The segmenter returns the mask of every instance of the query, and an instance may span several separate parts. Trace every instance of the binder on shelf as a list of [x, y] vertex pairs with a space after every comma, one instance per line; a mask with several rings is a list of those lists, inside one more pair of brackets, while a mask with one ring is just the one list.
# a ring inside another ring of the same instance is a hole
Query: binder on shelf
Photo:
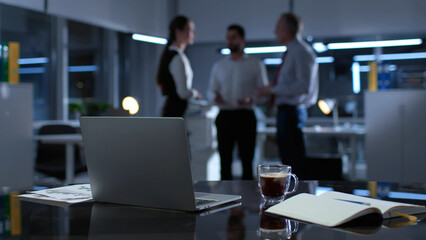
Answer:
[[8, 82], [9, 80], [9, 50], [8, 43], [1, 43], [1, 54], [0, 61], [1, 71], [0, 73], [2, 82]]
[[9, 48], [8, 70], [9, 79], [9, 83], [14, 84], [20, 83], [19, 82], [19, 65], [18, 61], [20, 53], [20, 46], [18, 42], [9, 42], [8, 46]]
[[4, 219], [3, 214], [4, 216], [3, 210], [4, 212], [3, 208], [4, 210], [3, 201], [3, 197], [4, 196], [0, 195], [0, 237], [4, 236]]
[[19, 195], [19, 192], [11, 192], [10, 194], [0, 195], [0, 237], [7, 236], [14, 236], [21, 235], [22, 233], [21, 207], [20, 199], [15, 198], [15, 196]]
[[[3, 44], [4, 43], [0, 42], [0, 83], [3, 82], [3, 72], [2, 68], [3, 69], [2, 65], [3, 61], [2, 58], [3, 60]], [[0, 216], [0, 225], [1, 223], [1, 214]], [[2, 236], [2, 234], [0, 231], [0, 236]], [[3, 226], [0, 226], [0, 229], [2, 229], [1, 227]], [[1, 208], [1, 204], [0, 202], [0, 206]]]
[[368, 90], [371, 91], [377, 91], [378, 87], [377, 80], [377, 63], [375, 62], [369, 62], [370, 70], [368, 74]]
[[2, 42], [0, 45], [0, 82], [8, 82], [14, 84], [19, 83], [19, 63], [18, 63], [20, 52], [20, 44], [17, 42], [7, 42], [9, 43]]
[[4, 196], [0, 196], [0, 199], [3, 203], [2, 209], [1, 209], [3, 213], [3, 236], [10, 236], [11, 231], [10, 220], [10, 195], [2, 195]]
[[19, 199], [15, 198], [15, 196], [19, 195], [19, 192], [12, 192], [10, 195], [10, 211], [11, 231], [11, 235], [14, 236], [21, 235], [22, 231], [21, 216], [21, 203]]

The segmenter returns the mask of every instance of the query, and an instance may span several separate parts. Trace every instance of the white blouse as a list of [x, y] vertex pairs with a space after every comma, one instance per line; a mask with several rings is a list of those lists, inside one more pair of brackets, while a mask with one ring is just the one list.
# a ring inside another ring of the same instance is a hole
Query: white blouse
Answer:
[[187, 57], [182, 50], [177, 47], [173, 45], [169, 47], [169, 50], [174, 50], [178, 53], [171, 61], [169, 66], [169, 70], [174, 80], [178, 96], [183, 99], [188, 99], [194, 96], [195, 98], [195, 91], [192, 87], [193, 77], [193, 71], [191, 67], [190, 63]]

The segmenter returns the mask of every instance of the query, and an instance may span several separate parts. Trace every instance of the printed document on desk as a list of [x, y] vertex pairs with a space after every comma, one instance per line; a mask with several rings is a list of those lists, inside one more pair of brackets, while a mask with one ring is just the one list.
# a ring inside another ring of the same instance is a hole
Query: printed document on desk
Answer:
[[34, 202], [52, 205], [61, 206], [65, 206], [73, 204], [78, 203], [93, 201], [90, 184], [77, 184], [79, 185], [74, 185], [62, 187], [48, 189], [36, 191], [31, 191], [26, 194], [21, 194], [16, 197], [21, 200]]

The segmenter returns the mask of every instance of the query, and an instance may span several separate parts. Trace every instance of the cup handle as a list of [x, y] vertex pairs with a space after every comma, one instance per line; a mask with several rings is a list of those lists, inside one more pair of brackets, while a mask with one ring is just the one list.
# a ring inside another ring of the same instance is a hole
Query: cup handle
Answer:
[[294, 229], [293, 227], [291, 233], [295, 233], [299, 231], [298, 230], [299, 222], [294, 221], [290, 221], [290, 226], [292, 222], [293, 224], [294, 222]]
[[292, 190], [286, 193], [289, 194], [294, 193], [297, 189], [298, 185], [298, 181], [299, 183], [297, 176], [295, 174], [291, 174], [291, 178], [292, 176], [294, 180], [295, 181], [294, 186]]

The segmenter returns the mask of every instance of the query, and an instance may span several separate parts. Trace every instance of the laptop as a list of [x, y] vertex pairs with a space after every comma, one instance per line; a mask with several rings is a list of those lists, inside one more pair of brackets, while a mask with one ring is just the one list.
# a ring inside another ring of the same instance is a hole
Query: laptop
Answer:
[[93, 198], [97, 201], [183, 211], [199, 211], [227, 203], [240, 200], [242, 196], [194, 192], [190, 163], [190, 156], [185, 123], [182, 118], [148, 118], [126, 117], [81, 117], [80, 122], [83, 144]]

